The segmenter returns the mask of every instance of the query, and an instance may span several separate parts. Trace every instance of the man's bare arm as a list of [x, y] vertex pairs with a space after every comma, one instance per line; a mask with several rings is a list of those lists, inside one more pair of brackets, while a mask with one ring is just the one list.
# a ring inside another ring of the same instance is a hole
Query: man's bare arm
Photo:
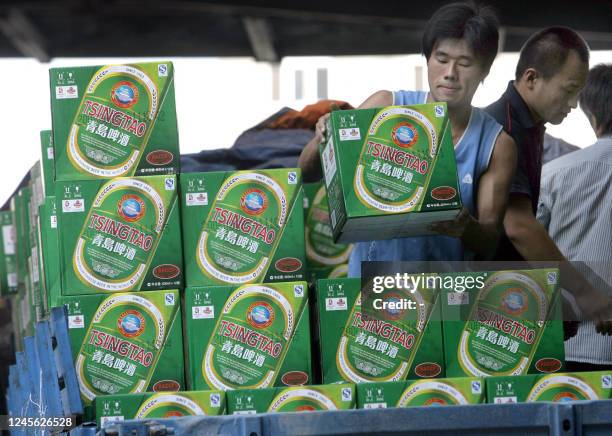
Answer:
[[467, 247], [484, 259], [491, 259], [495, 252], [503, 225], [503, 221], [506, 211], [511, 184], [516, 170], [517, 160], [517, 149], [514, 139], [502, 131], [498, 137], [495, 146], [487, 171], [480, 177], [476, 199], [477, 221], [470, 221], [463, 236], [463, 240]]
[[[298, 165], [302, 172], [303, 181], [307, 183], [317, 181], [322, 178], [322, 172], [318, 147], [324, 138], [325, 126], [330, 114], [326, 114], [318, 120], [315, 130], [315, 135], [311, 141], [305, 146], [299, 158]], [[373, 94], [364, 101], [358, 108], [360, 109], [389, 106], [393, 103], [393, 95], [391, 91], [381, 90]]]
[[477, 219], [472, 216], [465, 207], [454, 220], [431, 224], [430, 229], [445, 235], [461, 238], [465, 245], [482, 259], [489, 259], [494, 255], [501, 231], [503, 219], [508, 200], [509, 191], [516, 167], [517, 152], [514, 140], [503, 131], [497, 139], [488, 169], [480, 178], [476, 198]]

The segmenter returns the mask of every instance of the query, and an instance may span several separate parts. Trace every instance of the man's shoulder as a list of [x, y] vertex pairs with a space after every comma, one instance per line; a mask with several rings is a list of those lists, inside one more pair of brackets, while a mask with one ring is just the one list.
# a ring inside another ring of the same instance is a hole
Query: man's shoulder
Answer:
[[542, 168], [542, 177], [546, 176], [572, 168], [579, 166], [586, 161], [590, 154], [589, 148], [579, 149], [563, 155], [548, 162]]

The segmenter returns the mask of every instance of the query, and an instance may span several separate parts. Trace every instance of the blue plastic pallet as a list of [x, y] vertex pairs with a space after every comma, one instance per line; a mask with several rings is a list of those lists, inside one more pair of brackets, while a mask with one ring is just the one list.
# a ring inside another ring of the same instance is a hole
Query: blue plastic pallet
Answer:
[[147, 435], [154, 431], [158, 434], [189, 435], [204, 435], [208, 434], [225, 435], [264, 436], [301, 435], [319, 436], [328, 435], [374, 435], [387, 436], [410, 435], [426, 435], [457, 436], [458, 432], [471, 435], [545, 435], [570, 436], [575, 434], [575, 420], [572, 406], [568, 404], [532, 403], [528, 404], [454, 406], [446, 407], [420, 407], [300, 413], [274, 413], [257, 415], [216, 417], [193, 417], [153, 420], [134, 420], [108, 425], [101, 433], [108, 435]]
[[[10, 416], [15, 417], [77, 417], [83, 414], [83, 409], [75, 370], [72, 360], [72, 355], [68, 333], [67, 316], [64, 308], [53, 308], [51, 314], [50, 320], [45, 320], [37, 323], [35, 327], [35, 336], [27, 337], [23, 339], [24, 351], [16, 353], [16, 364], [9, 369], [9, 385], [7, 391], [7, 403]], [[19, 435], [28, 433], [34, 434], [34, 430], [27, 431], [13, 431], [12, 434]], [[40, 430], [35, 434], [43, 434]]]

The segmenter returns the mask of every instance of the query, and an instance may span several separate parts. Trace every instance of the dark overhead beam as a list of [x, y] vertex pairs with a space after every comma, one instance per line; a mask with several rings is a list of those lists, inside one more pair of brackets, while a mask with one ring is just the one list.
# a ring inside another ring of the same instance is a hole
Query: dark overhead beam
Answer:
[[242, 21], [254, 54], [257, 61], [278, 62], [279, 58], [274, 46], [272, 29], [268, 21], [264, 18], [244, 17]]
[[51, 59], [48, 52], [43, 38], [32, 21], [19, 9], [13, 7], [6, 16], [0, 18], [0, 30], [11, 43], [26, 57], [33, 57], [42, 62], [47, 62]]

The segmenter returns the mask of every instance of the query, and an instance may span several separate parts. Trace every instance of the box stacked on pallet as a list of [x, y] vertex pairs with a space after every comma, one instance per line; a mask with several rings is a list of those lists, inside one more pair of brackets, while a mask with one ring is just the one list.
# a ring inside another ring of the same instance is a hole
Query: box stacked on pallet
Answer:
[[54, 185], [41, 208], [41, 232], [46, 308], [66, 303], [69, 311], [69, 331], [84, 403], [89, 406], [97, 395], [137, 393], [149, 390], [176, 390], [184, 388], [182, 328], [179, 290], [183, 287], [182, 253], [178, 191], [179, 151], [174, 92], [174, 69], [170, 61], [138, 64], [64, 68], [50, 69], [52, 119], [53, 127], [52, 135], [43, 134], [43, 159], [48, 158], [46, 168], [54, 168], [55, 177], [52, 181], [45, 177], [45, 186]]
[[353, 278], [320, 280], [317, 284], [318, 324], [323, 382], [330, 383], [345, 381], [354, 383], [391, 381], [444, 376], [444, 361], [441, 324], [439, 313], [438, 291], [422, 288], [410, 290], [398, 289], [388, 295], [391, 301], [410, 300], [417, 308], [389, 309], [382, 311], [380, 317], [375, 318], [367, 314], [362, 304], [361, 280]]

